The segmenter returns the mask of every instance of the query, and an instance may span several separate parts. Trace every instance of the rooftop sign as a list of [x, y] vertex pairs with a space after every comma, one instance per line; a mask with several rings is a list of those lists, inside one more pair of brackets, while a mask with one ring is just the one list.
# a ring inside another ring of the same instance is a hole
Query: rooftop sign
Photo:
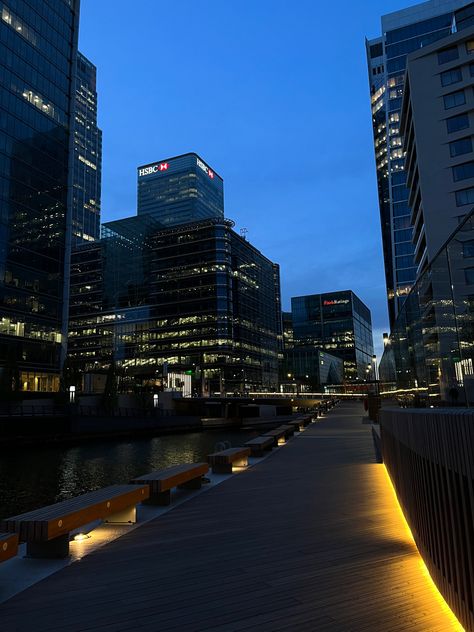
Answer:
[[168, 170], [169, 166], [170, 165], [166, 162], [164, 163], [157, 163], [148, 167], [146, 167], [139, 169], [138, 173], [139, 177], [141, 177]]
[[198, 158], [197, 159], [197, 166], [201, 169], [212, 179], [214, 179], [214, 173], [203, 161]]
[[323, 306], [343, 305], [345, 305], [349, 304], [350, 300], [348, 299], [334, 299], [332, 300], [324, 300], [323, 302]]

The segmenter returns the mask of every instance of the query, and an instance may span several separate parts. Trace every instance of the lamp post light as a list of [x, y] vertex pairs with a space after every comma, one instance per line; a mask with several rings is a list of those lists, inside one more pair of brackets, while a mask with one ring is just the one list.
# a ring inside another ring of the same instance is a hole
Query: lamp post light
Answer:
[[73, 385], [72, 384], [69, 388], [69, 399], [70, 403], [75, 403], [76, 393], [76, 387]]

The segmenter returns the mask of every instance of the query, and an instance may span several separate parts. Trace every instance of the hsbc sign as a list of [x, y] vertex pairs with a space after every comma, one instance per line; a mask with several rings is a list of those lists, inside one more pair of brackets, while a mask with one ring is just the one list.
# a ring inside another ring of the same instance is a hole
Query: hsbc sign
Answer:
[[197, 159], [197, 166], [206, 173], [209, 177], [209, 178], [214, 179], [215, 175], [213, 171], [202, 161], [198, 158]]
[[157, 163], [151, 166], [139, 169], [138, 173], [139, 177], [141, 177], [161, 172], [166, 171], [168, 170], [169, 166], [169, 164], [165, 162], [166, 163]]

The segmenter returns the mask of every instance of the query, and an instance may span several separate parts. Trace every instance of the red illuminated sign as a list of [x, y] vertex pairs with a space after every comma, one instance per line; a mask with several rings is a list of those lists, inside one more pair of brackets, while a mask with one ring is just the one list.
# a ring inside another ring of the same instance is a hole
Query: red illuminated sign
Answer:
[[208, 169], [208, 176], [212, 179], [214, 179], [214, 172], [210, 169]]
[[153, 174], [158, 172], [162, 172], [168, 170], [169, 166], [170, 165], [166, 162], [164, 163], [160, 163], [152, 165], [152, 166], [139, 169], [139, 176], [141, 177]]
[[342, 304], [348, 304], [350, 300], [346, 299], [341, 299], [339, 300], [324, 300], [323, 302], [323, 306], [330, 306]]

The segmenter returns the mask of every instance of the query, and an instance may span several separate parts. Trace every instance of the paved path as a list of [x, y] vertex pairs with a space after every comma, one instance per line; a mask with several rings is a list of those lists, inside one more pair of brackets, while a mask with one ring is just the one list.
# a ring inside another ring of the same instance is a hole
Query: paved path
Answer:
[[375, 463], [370, 427], [361, 423], [363, 411], [359, 404], [343, 403], [317, 424], [253, 468], [239, 474], [46, 579], [0, 606], [0, 632], [107, 631], [138, 630], [143, 632], [211, 630], [217, 632], [258, 630], [263, 631], [391, 631], [447, 632], [460, 629], [422, 571], [422, 563], [401, 518], [383, 466]]

